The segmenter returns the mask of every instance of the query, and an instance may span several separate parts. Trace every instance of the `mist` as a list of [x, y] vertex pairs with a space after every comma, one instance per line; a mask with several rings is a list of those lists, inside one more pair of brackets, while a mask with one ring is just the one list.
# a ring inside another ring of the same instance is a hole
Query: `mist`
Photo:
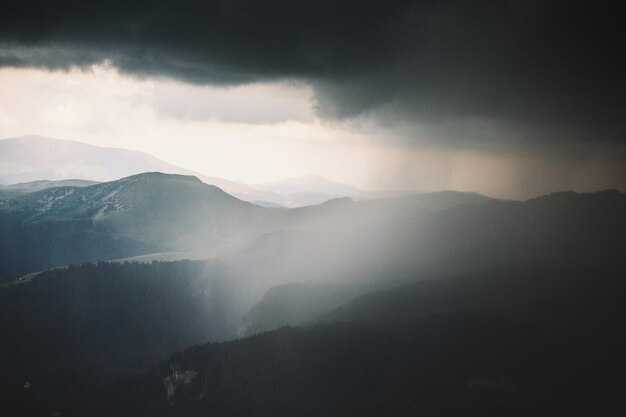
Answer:
[[622, 406], [626, 283], [626, 131], [624, 121], [624, 26], [616, 5], [568, 0], [345, 0], [289, 1], [281, 0], [53, 2], [7, 0], [0, 15], [0, 336], [0, 415], [32, 417], [215, 417], [544, 416], [609, 415]]

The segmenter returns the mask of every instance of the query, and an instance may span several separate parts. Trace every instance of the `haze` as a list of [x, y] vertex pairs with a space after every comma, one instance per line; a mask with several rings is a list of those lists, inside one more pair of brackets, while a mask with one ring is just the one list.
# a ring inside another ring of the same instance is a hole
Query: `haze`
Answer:
[[568, 0], [86, 0], [3, 0], [0, 16], [0, 338], [0, 416], [181, 417], [580, 416], [611, 415], [623, 405], [626, 298], [626, 97], [623, 14], [617, 3]]
[[186, 84], [161, 77], [140, 78], [123, 75], [110, 65], [95, 65], [88, 68], [51, 71], [40, 69], [0, 69], [0, 137], [12, 137], [36, 133], [103, 146], [140, 150], [166, 161], [209, 176], [254, 183], [304, 175], [316, 174], [371, 190], [406, 190], [421, 191], [452, 190], [475, 191], [498, 197], [525, 198], [559, 190], [593, 191], [608, 188], [624, 189], [622, 146], [608, 144], [580, 145], [578, 151], [569, 144], [556, 146], [548, 151], [530, 146], [522, 152], [517, 149], [482, 150], [474, 146], [451, 146], [421, 139], [418, 133], [381, 125], [365, 116], [345, 121], [326, 121], [315, 114], [313, 93], [307, 83], [290, 81], [245, 85], [238, 87], [212, 87]]

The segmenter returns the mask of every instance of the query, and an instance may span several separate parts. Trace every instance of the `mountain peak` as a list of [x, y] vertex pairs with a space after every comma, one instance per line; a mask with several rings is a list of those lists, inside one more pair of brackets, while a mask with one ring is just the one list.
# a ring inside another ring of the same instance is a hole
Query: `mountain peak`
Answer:
[[153, 172], [147, 172], [133, 175], [123, 178], [119, 180], [120, 182], [141, 181], [151, 182], [158, 181], [172, 181], [192, 183], [196, 183], [201, 184], [202, 182], [198, 177], [191, 175], [172, 174], [155, 171]]

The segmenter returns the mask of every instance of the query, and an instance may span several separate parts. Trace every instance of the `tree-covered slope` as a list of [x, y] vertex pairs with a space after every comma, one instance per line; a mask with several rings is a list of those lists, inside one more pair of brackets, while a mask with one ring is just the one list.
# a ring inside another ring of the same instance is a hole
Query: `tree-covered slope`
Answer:
[[626, 309], [622, 301], [626, 298], [626, 270], [622, 267], [595, 265], [511, 264], [495, 268], [447, 277], [425, 280], [363, 295], [322, 316], [318, 321], [325, 322], [393, 323], [407, 322], [426, 315], [450, 312], [483, 313], [498, 314], [520, 322], [539, 327], [578, 334], [587, 337], [616, 338], [615, 329], [626, 317]]
[[426, 317], [418, 321], [396, 326], [335, 325], [304, 328], [285, 328], [237, 341], [193, 347], [173, 356], [154, 369], [140, 376], [119, 380], [113, 384], [39, 402], [33, 401], [32, 393], [21, 393], [22, 410], [58, 410], [62, 415], [123, 416], [345, 416], [393, 416], [558, 415], [582, 413], [606, 385], [594, 385], [603, 374], [586, 359], [584, 348], [568, 337], [544, 332], [493, 316], [452, 314]]
[[195, 261], [181, 261], [169, 263], [154, 262], [150, 264], [112, 263], [86, 264], [44, 272], [25, 282], [0, 289], [0, 332], [3, 336], [3, 342], [0, 346], [0, 366], [3, 370], [3, 384], [14, 384], [21, 379], [39, 385], [48, 379], [55, 384], [65, 381], [98, 379], [142, 370], [178, 350], [192, 344], [225, 339], [234, 335], [238, 317], [232, 289], [224, 270], [218, 265]]

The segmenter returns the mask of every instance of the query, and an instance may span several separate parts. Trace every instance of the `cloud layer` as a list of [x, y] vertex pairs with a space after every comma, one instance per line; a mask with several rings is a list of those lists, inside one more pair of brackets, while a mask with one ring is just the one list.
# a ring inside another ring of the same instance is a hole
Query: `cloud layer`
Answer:
[[45, 1], [7, 1], [0, 16], [0, 66], [62, 68], [107, 62], [124, 72], [138, 76], [165, 76], [196, 84], [237, 85], [261, 81], [302, 80], [314, 87], [316, 113], [332, 121], [367, 116], [384, 124], [406, 129], [408, 136], [457, 145], [464, 143], [489, 147], [539, 145], [574, 142], [626, 144], [624, 101], [623, 26], [619, 15], [610, 3], [548, 0], [444, 0], [440, 1], [366, 0], [230, 0], [201, 2], [180, 0], [86, 2], [73, 0]]

